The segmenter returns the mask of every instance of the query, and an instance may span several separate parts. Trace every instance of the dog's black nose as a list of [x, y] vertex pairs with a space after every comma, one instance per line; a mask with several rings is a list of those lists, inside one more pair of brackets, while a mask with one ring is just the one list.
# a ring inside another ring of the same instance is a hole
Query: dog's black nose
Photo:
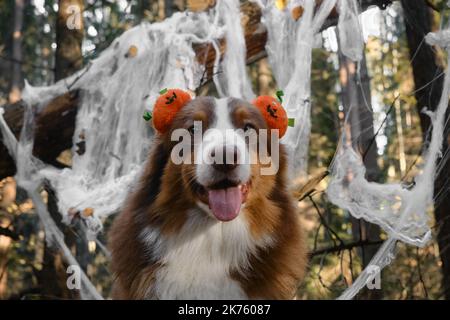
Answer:
[[239, 153], [237, 147], [232, 145], [224, 145], [220, 153], [216, 148], [211, 151], [211, 157], [214, 161], [212, 165], [217, 170], [223, 172], [228, 172], [234, 169], [238, 166]]

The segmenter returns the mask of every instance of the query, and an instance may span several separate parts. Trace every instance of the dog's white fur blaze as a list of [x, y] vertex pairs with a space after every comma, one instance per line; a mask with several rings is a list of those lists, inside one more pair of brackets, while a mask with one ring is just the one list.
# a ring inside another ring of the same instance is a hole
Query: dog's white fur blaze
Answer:
[[[228, 173], [228, 178], [239, 181], [243, 183], [247, 182], [250, 177], [249, 151], [244, 138], [235, 131], [236, 129], [231, 122], [228, 105], [229, 98], [223, 98], [221, 99], [215, 99], [215, 108], [214, 112], [216, 121], [212, 127], [206, 131], [201, 144], [195, 152], [202, 152], [201, 159], [208, 159], [211, 151], [217, 148], [221, 148], [224, 144], [236, 146], [239, 156], [238, 161], [239, 165], [235, 172]], [[196, 172], [196, 176], [199, 183], [206, 186], [212, 182], [218, 180], [217, 178], [225, 178], [225, 174], [214, 170], [208, 161], [202, 161], [197, 167]]]
[[[274, 241], [270, 236], [260, 237], [257, 241], [252, 237], [246, 217], [244, 203], [237, 218], [228, 222], [221, 222], [216, 219], [207, 205], [198, 202], [196, 208], [189, 211], [187, 220], [179, 232], [164, 237], [156, 227], [147, 227], [141, 232], [140, 237], [148, 252], [150, 260], [157, 261], [160, 265], [154, 274], [155, 280], [152, 285], [147, 291], [147, 297], [154, 299], [249, 299], [238, 282], [232, 279], [230, 274], [232, 270], [243, 273], [250, 265], [249, 260], [252, 255], [256, 254], [258, 248], [266, 248], [272, 245]], [[211, 152], [212, 148], [221, 147], [225, 144], [233, 143], [242, 155], [248, 156], [248, 148], [243, 137], [233, 131], [235, 129], [230, 118], [227, 98], [215, 99], [215, 117], [216, 121], [212, 127], [214, 131], [206, 132], [200, 149], [204, 156]], [[197, 166], [196, 175], [197, 180], [204, 185], [218, 179], [216, 170], [212, 168], [211, 164], [202, 163]], [[250, 165], [246, 163], [240, 163], [233, 178], [246, 182], [250, 176]]]

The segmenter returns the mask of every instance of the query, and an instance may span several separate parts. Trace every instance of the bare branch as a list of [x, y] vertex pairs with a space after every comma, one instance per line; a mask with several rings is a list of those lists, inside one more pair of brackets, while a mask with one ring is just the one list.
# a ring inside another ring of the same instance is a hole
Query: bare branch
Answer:
[[0, 227], [0, 234], [1, 236], [5, 236], [11, 238], [11, 239], [16, 241], [20, 240], [20, 236], [16, 233], [8, 228]]
[[347, 243], [342, 243], [338, 245], [320, 249], [310, 252], [310, 257], [313, 257], [319, 255], [331, 253], [338, 252], [338, 253], [344, 250], [350, 250], [357, 247], [361, 247], [374, 245], [378, 245], [383, 244], [384, 240], [371, 241], [367, 240], [361, 240], [363, 241], [358, 241]]

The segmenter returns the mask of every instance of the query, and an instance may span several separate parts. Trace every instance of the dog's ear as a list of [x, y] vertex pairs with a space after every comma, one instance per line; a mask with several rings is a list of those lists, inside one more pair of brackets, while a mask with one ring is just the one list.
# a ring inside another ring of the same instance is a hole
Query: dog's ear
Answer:
[[170, 155], [160, 137], [155, 137], [152, 148], [149, 152], [149, 155], [145, 165], [143, 173], [131, 197], [131, 201], [127, 201], [130, 206], [130, 211], [139, 212], [144, 208], [148, 208], [156, 198], [160, 191], [161, 179]]
[[179, 89], [165, 89], [156, 101], [153, 110], [153, 116], [152, 114], [153, 124], [154, 128], [160, 133], [164, 133], [168, 131], [172, 123], [175, 116], [191, 99], [191, 95], [187, 92], [183, 90]]
[[253, 100], [252, 104], [256, 106], [259, 110], [265, 119], [267, 124], [270, 129], [278, 129], [279, 134], [279, 138], [283, 137], [287, 129], [288, 125], [288, 119], [287, 114], [285, 110], [279, 101], [273, 97], [269, 96], [260, 96]]

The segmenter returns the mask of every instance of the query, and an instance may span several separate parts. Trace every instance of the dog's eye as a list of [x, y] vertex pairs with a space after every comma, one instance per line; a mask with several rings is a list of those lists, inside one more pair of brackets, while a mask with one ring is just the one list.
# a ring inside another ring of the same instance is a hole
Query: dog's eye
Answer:
[[255, 130], [255, 128], [252, 124], [248, 123], [246, 124], [245, 124], [243, 128], [244, 132], [246, 132], [251, 129]]

